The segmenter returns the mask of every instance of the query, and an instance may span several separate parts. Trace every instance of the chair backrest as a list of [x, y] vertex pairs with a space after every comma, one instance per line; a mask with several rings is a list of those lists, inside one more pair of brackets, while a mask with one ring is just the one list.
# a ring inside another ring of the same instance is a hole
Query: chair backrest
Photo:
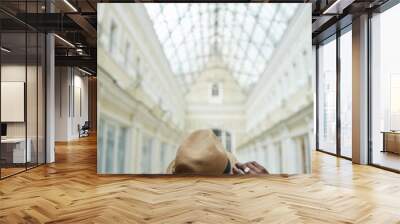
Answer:
[[84, 126], [83, 124], [82, 128], [87, 128], [87, 130], [90, 126], [90, 125], [89, 121], [85, 121]]

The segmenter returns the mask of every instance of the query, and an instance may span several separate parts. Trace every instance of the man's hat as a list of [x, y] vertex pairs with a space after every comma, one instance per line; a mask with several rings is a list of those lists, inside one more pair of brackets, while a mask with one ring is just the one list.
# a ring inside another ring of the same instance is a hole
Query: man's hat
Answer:
[[167, 173], [174, 174], [191, 174], [214, 175], [228, 174], [231, 173], [233, 165], [237, 162], [233, 155], [226, 151], [220, 141], [211, 130], [197, 130], [189, 135], [182, 143], [178, 149], [175, 160], [172, 161], [168, 167]]

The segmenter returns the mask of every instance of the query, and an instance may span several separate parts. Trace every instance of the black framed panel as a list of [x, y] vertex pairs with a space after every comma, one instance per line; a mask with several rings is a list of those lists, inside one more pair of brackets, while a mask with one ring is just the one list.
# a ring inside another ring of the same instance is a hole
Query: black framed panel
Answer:
[[368, 20], [368, 118], [368, 164], [391, 171], [400, 172], [400, 113], [398, 97], [400, 96], [400, 67], [395, 56], [400, 48], [399, 35], [396, 29], [400, 16], [400, 6], [399, 1], [388, 1], [383, 5], [369, 13]]
[[[341, 123], [342, 125], [341, 112], [341, 102], [342, 104], [341, 95], [342, 90], [341, 87], [342, 78], [341, 76], [342, 72], [341, 61], [341, 37], [351, 31], [351, 22], [352, 16], [348, 15], [341, 20], [336, 24], [331, 27], [326, 32], [322, 32], [321, 35], [314, 39], [314, 41], [317, 41], [316, 64], [316, 80], [317, 84], [316, 86], [317, 96], [316, 105], [317, 109], [316, 120], [317, 125], [316, 130], [316, 143], [317, 151], [323, 152], [332, 155], [340, 157], [346, 159], [351, 160], [350, 156], [344, 156], [342, 152], [342, 130]], [[326, 105], [321, 104], [321, 94], [326, 94], [327, 88], [321, 87], [321, 53], [319, 49], [324, 45], [325, 45], [333, 41], [335, 42], [334, 55], [335, 70], [333, 75], [335, 76], [335, 82], [334, 86], [335, 92], [335, 104], [334, 106], [335, 114], [334, 118], [335, 122], [334, 128], [336, 129], [333, 132], [335, 136], [333, 138], [335, 141], [335, 146], [328, 150], [322, 145], [320, 140], [321, 136], [321, 128], [320, 126], [322, 121], [320, 114], [321, 107], [326, 106]], [[323, 90], [326, 93], [322, 93]]]
[[338, 127], [337, 133], [338, 139], [338, 144], [337, 155], [344, 158], [351, 160], [352, 154], [352, 26], [351, 24], [338, 31], [338, 49], [337, 53], [338, 83], [337, 81], [338, 88], [337, 95], [338, 99], [337, 103]]
[[[22, 22], [6, 11], [2, 9], [3, 3], [0, 3], [0, 44], [1, 48], [0, 61], [0, 103], [0, 111], [9, 114], [18, 113], [18, 111], [23, 111], [22, 117], [15, 120], [10, 120], [10, 116], [1, 118], [0, 112], [0, 121], [5, 130], [2, 136], [0, 147], [0, 179], [2, 179], [20, 173], [44, 163], [46, 154], [45, 151], [45, 116], [45, 91], [46, 69], [45, 65], [46, 57], [46, 52], [45, 48], [46, 44], [45, 34]], [[34, 1], [18, 1], [18, 9], [22, 12], [22, 16], [27, 13], [37, 13], [43, 9], [44, 0], [36, 0]], [[11, 112], [8, 101], [12, 101], [15, 97], [17, 106], [21, 100], [23, 105], [19, 110]], [[13, 21], [18, 25], [15, 30], [1, 29], [5, 22], [9, 23]], [[15, 89], [14, 93], [11, 89]]]
[[317, 73], [317, 119], [318, 117], [317, 126], [317, 140], [318, 144], [317, 149], [319, 150], [328, 152], [335, 155], [337, 150], [336, 141], [336, 99], [337, 101], [336, 95], [337, 87], [336, 83], [337, 73], [336, 63], [337, 59], [335, 54], [337, 50], [336, 43], [336, 35], [332, 35], [332, 36], [318, 44], [317, 51], [317, 64], [318, 68]]
[[341, 154], [341, 108], [340, 110], [341, 102], [341, 90], [340, 86], [341, 82], [341, 74], [340, 51], [341, 50], [340, 46], [341, 40], [340, 38], [341, 34], [340, 30], [337, 30], [336, 35], [336, 155], [340, 156]]

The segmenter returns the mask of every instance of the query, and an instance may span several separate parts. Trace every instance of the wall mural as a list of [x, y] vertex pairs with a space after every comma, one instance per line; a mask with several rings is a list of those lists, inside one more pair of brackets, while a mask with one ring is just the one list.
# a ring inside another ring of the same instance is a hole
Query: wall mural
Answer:
[[311, 33], [311, 4], [279, 3], [243, 3], [239, 4], [199, 3], [174, 4], [170, 3], [132, 3], [128, 4], [110, 3], [98, 3], [98, 10], [98, 163], [98, 174], [142, 174], [239, 175], [290, 174], [311, 172], [311, 150], [314, 146], [314, 84], [312, 64]]

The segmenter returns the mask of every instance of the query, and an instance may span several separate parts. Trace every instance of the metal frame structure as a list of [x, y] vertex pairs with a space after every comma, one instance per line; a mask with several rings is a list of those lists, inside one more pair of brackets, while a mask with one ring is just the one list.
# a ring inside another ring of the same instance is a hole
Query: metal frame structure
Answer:
[[[336, 41], [336, 91], [336, 134], [336, 149], [335, 153], [329, 152], [319, 147], [319, 128], [318, 128], [320, 120], [319, 119], [319, 86], [319, 56], [318, 49], [320, 44], [317, 44], [316, 53], [316, 63], [317, 67], [316, 72], [316, 87], [317, 85], [316, 92], [316, 120], [317, 124], [316, 135], [316, 150], [324, 153], [346, 159], [351, 161], [352, 158], [342, 155], [341, 144], [341, 107], [340, 109], [341, 101], [341, 86], [340, 88], [341, 80], [341, 67], [340, 48], [341, 36], [347, 32], [351, 32], [351, 23], [343, 27], [337, 27], [336, 32], [327, 37], [320, 41], [320, 43], [325, 42]], [[331, 36], [336, 36], [332, 40], [328, 40], [333, 37]]]
[[197, 4], [184, 3], [180, 4], [144, 4], [170, 66], [172, 72], [177, 76], [180, 83], [186, 87], [195, 81], [198, 76], [207, 64], [208, 59], [214, 56], [220, 57], [233, 74], [239, 85], [246, 90], [256, 82], [267, 66], [271, 56], [278, 45], [292, 18], [299, 9], [299, 5], [291, 3], [283, 4], [265, 4], [259, 3], [248, 4], [244, 3], [232, 4], [222, 4], [212, 3]]
[[[2, 168], [0, 166], [0, 180], [5, 179], [34, 168], [38, 167], [47, 163], [47, 127], [47, 113], [46, 115], [47, 101], [46, 99], [47, 95], [47, 84], [46, 80], [47, 74], [47, 62], [46, 58], [47, 50], [47, 32], [41, 32], [33, 27], [17, 18], [15, 20], [23, 24], [25, 28], [23, 34], [25, 34], [25, 69], [24, 100], [24, 107], [25, 143], [25, 168], [22, 170], [3, 177]], [[28, 62], [28, 34], [28, 30], [32, 30], [36, 35], [36, 101], [36, 137], [36, 163], [28, 163], [27, 146], [28, 136], [28, 126], [27, 97], [28, 95], [27, 90], [28, 70], [27, 66]], [[38, 70], [39, 62], [39, 49], [39, 32], [44, 34], [42, 43], [45, 51], [42, 51], [44, 60], [44, 66], [42, 76], [42, 82], [44, 82], [44, 96], [43, 103], [44, 113], [43, 120], [44, 126], [43, 147], [42, 151], [44, 155], [43, 155], [43, 163], [39, 163], [39, 105], [38, 107], [39, 101], [39, 68]], [[0, 69], [2, 66], [2, 57], [0, 53]], [[0, 45], [2, 45], [1, 41], [2, 33], [5, 32], [0, 32]], [[10, 14], [6, 14], [10, 17], [15, 18]], [[0, 82], [1, 80], [1, 68], [0, 70]], [[0, 156], [1, 154], [1, 143], [0, 145]], [[6, 11], [0, 10], [4, 13]], [[27, 6], [25, 5], [25, 11]], [[36, 6], [38, 11], [38, 4], [37, 6]], [[0, 109], [1, 111], [1, 104]], [[47, 6], [46, 9], [47, 12]], [[1, 85], [0, 88], [1, 91]]]

